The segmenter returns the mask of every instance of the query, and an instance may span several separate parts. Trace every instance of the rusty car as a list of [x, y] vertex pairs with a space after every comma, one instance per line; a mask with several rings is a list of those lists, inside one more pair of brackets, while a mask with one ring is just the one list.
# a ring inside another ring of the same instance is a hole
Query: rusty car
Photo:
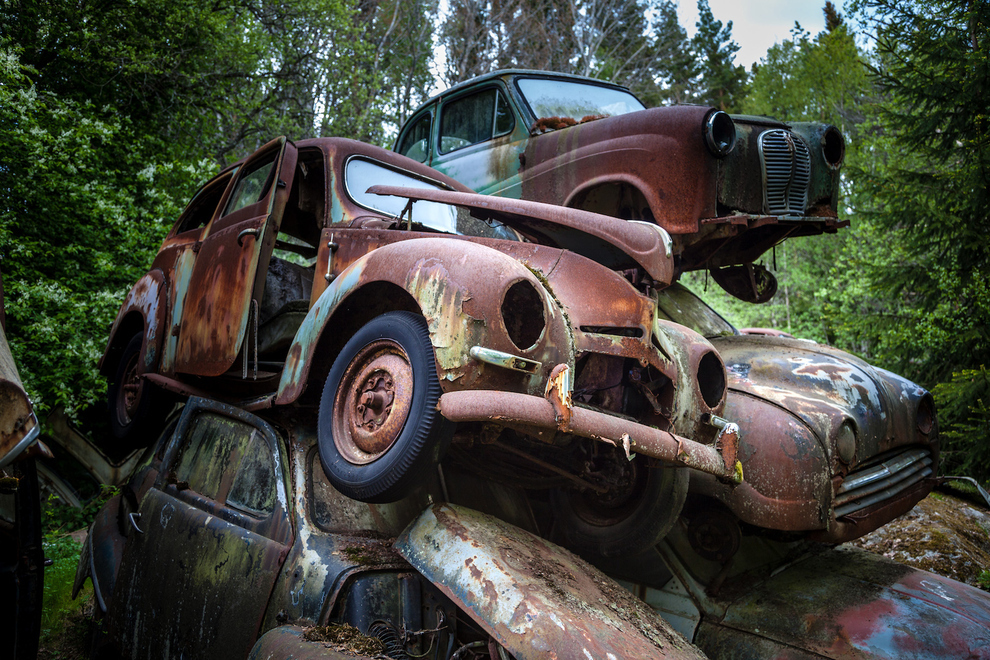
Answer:
[[723, 416], [726, 367], [709, 342], [692, 330], [660, 318], [651, 290], [667, 286], [673, 275], [671, 240], [662, 228], [544, 204], [479, 195], [430, 168], [390, 151], [346, 139], [313, 139], [293, 144], [282, 137], [221, 172], [202, 187], [168, 233], [149, 272], [138, 281], [121, 305], [100, 368], [109, 379], [111, 427], [127, 448], [147, 446], [176, 397], [209, 396], [251, 411], [287, 406], [318, 417], [321, 461], [333, 485], [348, 496], [373, 503], [401, 499], [431, 474], [448, 448], [486, 455], [486, 467], [512, 474], [525, 464], [539, 489], [556, 482], [554, 504], [571, 522], [572, 541], [585, 549], [609, 552], [655, 543], [675, 518], [687, 492], [687, 465], [737, 484], [744, 469], [734, 457], [738, 428]]
[[933, 396], [918, 385], [838, 349], [804, 339], [741, 333], [680, 282], [657, 293], [660, 316], [688, 326], [708, 338], [721, 354], [728, 371], [728, 391], [725, 415], [738, 423], [740, 430], [738, 453], [746, 469], [744, 483], [728, 487], [697, 472], [691, 475], [690, 491], [727, 506], [732, 515], [713, 514], [711, 526], [724, 527], [726, 536], [741, 524], [777, 531], [807, 534], [822, 542], [839, 543], [862, 536], [911, 509], [935, 487], [940, 444]]
[[[845, 224], [837, 216], [839, 172], [844, 154], [844, 138], [835, 127], [817, 123], [783, 123], [763, 117], [730, 116], [711, 107], [685, 106], [647, 109], [625, 88], [588, 78], [544, 72], [511, 70], [496, 72], [462, 83], [427, 101], [402, 127], [394, 149], [435, 167], [476, 190], [494, 195], [546, 201], [618, 217], [656, 222], [672, 235], [676, 279], [686, 271], [706, 268], [723, 288], [747, 302], [766, 302], [777, 292], [774, 274], [754, 260], [785, 238], [834, 231]], [[728, 369], [729, 388], [725, 417], [739, 425], [746, 483], [726, 485], [694, 475], [691, 486], [728, 505], [740, 522], [774, 530], [815, 533], [821, 540], [840, 542], [868, 532], [910, 508], [932, 489], [938, 458], [938, 435], [932, 396], [916, 385], [843, 352], [809, 342], [756, 336], [744, 337], [680, 284], [653, 290], [663, 317], [698, 331], [717, 347]]]
[[[287, 407], [265, 410], [263, 418], [220, 402], [192, 397], [167, 423], [126, 485], [97, 513], [82, 551], [73, 592], [91, 579], [99, 622], [96, 650], [136, 658], [413, 658], [660, 658], [683, 659], [704, 657], [644, 603], [571, 553], [497, 518], [446, 501], [446, 487], [436, 479], [428, 488], [388, 505], [363, 503], [344, 497], [327, 479], [320, 460], [318, 431], [311, 418]], [[357, 628], [362, 646], [340, 633]]]
[[839, 129], [823, 123], [786, 123], [765, 117], [730, 115], [713, 107], [684, 105], [647, 109], [628, 89], [596, 79], [544, 71], [504, 70], [477, 77], [455, 86], [426, 101], [402, 126], [393, 149], [427, 164], [482, 193], [551, 203], [623, 218], [656, 222], [672, 235], [677, 273], [708, 268], [722, 288], [747, 301], [768, 300], [777, 288], [772, 273], [755, 262], [759, 256], [787, 237], [833, 232], [847, 224], [837, 217], [839, 175], [846, 145]]

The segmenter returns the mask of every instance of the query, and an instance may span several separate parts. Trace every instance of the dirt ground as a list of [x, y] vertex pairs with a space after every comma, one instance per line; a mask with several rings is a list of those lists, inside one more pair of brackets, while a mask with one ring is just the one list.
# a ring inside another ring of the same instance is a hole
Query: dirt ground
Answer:
[[943, 492], [934, 492], [907, 513], [875, 531], [849, 543], [904, 564], [925, 570], [990, 591], [990, 513], [987, 508]]

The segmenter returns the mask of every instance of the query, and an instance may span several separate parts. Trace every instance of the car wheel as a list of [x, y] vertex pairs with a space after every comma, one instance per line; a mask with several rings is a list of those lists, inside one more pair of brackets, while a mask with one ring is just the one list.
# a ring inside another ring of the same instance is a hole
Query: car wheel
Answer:
[[433, 348], [425, 320], [418, 314], [402, 311], [383, 314], [362, 327], [346, 344], [332, 366], [323, 391], [319, 411], [318, 430], [320, 458], [328, 479], [343, 495], [366, 502], [388, 502], [400, 499], [411, 491], [419, 478], [437, 464], [452, 434], [453, 426], [436, 410], [441, 391], [437, 375]]
[[568, 488], [551, 489], [550, 499], [555, 521], [566, 545], [579, 553], [603, 556], [636, 553], [654, 545], [668, 532], [683, 507], [688, 488], [689, 476], [686, 470], [668, 467], [649, 467], [644, 460], [626, 461], [624, 479], [606, 493]]
[[165, 420], [174, 403], [173, 398], [141, 377], [138, 369], [142, 340], [141, 334], [136, 334], [129, 341], [122, 354], [115, 377], [108, 387], [108, 398], [111, 432], [116, 440], [127, 441], [127, 446], [119, 449], [132, 449], [138, 446], [145, 446], [157, 436], [156, 430]]

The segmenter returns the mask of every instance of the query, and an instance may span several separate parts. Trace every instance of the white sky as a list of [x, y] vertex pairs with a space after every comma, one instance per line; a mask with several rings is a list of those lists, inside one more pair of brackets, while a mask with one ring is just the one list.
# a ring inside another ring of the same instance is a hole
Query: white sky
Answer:
[[[822, 10], [826, 0], [708, 0], [714, 18], [725, 24], [732, 20], [732, 38], [740, 47], [734, 62], [750, 70], [753, 63], [759, 61], [773, 44], [790, 38], [790, 31], [796, 21], [813, 36], [824, 29], [824, 16]], [[678, 18], [690, 36], [696, 32], [697, 10], [697, 0], [678, 0]], [[842, 0], [833, 0], [840, 13], [845, 16]]]

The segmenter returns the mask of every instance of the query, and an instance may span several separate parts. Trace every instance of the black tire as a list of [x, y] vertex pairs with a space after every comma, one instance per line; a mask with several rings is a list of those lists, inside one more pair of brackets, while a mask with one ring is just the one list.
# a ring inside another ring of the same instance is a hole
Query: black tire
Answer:
[[380, 503], [395, 501], [410, 493], [422, 477], [432, 471], [445, 450], [454, 426], [439, 413], [437, 406], [441, 391], [436, 371], [434, 352], [425, 320], [418, 314], [399, 311], [384, 314], [367, 323], [345, 345], [332, 366], [321, 397], [318, 425], [319, 454], [326, 475], [335, 488], [346, 496], [365, 502]]
[[118, 363], [115, 377], [108, 385], [108, 401], [111, 435], [120, 442], [109, 448], [112, 452], [122, 451], [126, 453], [138, 447], [146, 446], [156, 438], [175, 401], [173, 396], [140, 377], [137, 369], [142, 343], [142, 335], [138, 333], [131, 338], [125, 348]]
[[635, 459], [628, 465], [633, 471], [628, 489], [625, 493], [600, 495], [591, 491], [566, 488], [553, 489], [550, 493], [550, 501], [557, 529], [563, 537], [563, 544], [580, 554], [601, 556], [632, 555], [655, 545], [668, 532], [683, 508], [688, 488], [689, 476], [687, 470], [669, 467], [650, 468], [642, 459]]

